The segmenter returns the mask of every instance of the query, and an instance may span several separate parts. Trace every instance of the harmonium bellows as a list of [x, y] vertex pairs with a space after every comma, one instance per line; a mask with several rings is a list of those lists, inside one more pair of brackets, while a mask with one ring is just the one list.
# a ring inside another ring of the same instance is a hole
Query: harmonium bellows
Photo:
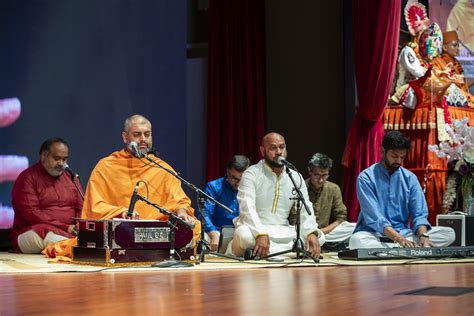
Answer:
[[193, 230], [179, 223], [174, 223], [172, 227], [167, 221], [149, 220], [126, 220], [122, 219], [100, 220], [78, 219], [78, 239], [77, 246], [73, 247], [73, 262], [78, 263], [98, 264], [107, 265], [156, 262], [169, 259], [171, 253], [174, 259], [195, 260], [196, 254], [196, 249], [193, 238]]

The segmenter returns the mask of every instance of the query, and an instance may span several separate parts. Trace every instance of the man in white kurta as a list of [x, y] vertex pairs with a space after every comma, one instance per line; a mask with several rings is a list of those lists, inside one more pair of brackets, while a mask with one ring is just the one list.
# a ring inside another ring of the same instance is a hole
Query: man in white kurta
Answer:
[[[258, 163], [248, 168], [243, 174], [238, 190], [238, 200], [240, 211], [240, 215], [234, 219], [235, 228], [234, 237], [227, 249], [227, 253], [242, 257], [248, 248], [253, 248], [253, 256], [264, 257], [270, 254], [291, 249], [296, 238], [296, 231], [295, 226], [290, 226], [288, 219], [290, 211], [296, 201], [296, 192], [284, 166], [277, 162], [279, 156], [286, 157], [286, 145], [283, 136], [275, 133], [269, 133], [263, 139], [260, 149], [264, 158]], [[309, 215], [303, 206], [300, 213], [301, 219], [301, 226], [300, 237], [305, 244], [305, 248], [313, 258], [319, 258], [320, 248], [324, 241], [324, 234], [318, 229], [311, 202], [309, 201], [307, 189], [301, 174], [295, 171], [291, 171], [296, 183], [299, 188], [312, 215]]]

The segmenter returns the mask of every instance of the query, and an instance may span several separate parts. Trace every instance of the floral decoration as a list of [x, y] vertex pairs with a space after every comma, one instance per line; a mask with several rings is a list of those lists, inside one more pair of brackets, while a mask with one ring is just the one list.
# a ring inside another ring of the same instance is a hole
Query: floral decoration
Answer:
[[464, 199], [464, 209], [471, 204], [472, 195], [472, 191], [474, 187], [474, 127], [468, 126], [468, 117], [461, 120], [453, 120], [452, 126], [448, 124], [445, 125], [449, 140], [441, 142], [437, 145], [429, 145], [428, 149], [433, 152], [439, 157], [447, 159], [447, 183], [442, 205], [444, 211], [450, 210], [459, 192], [461, 193]]

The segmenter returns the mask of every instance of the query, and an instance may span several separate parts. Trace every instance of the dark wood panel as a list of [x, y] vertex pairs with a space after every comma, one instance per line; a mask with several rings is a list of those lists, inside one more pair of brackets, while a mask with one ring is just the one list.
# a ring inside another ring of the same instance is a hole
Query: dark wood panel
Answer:
[[395, 295], [400, 292], [433, 286], [474, 287], [474, 264], [440, 264], [429, 265], [370, 266], [346, 267], [290, 268], [251, 269], [247, 270], [186, 271], [116, 272], [28, 274], [0, 274], [0, 315], [51, 314], [117, 315], [132, 314], [170, 314], [233, 315], [239, 314], [252, 315], [315, 315], [324, 311], [325, 315], [348, 313], [352, 315], [393, 315], [404, 313], [411, 315], [438, 315], [443, 314], [474, 315], [474, 293], [451, 297], [407, 295]]

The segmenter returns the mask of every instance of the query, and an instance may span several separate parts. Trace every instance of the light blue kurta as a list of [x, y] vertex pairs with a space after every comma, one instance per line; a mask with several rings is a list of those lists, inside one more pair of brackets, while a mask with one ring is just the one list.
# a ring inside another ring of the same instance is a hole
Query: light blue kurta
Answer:
[[427, 219], [428, 214], [428, 210], [425, 198], [417, 178], [414, 174], [405, 168], [401, 167], [392, 174], [379, 162], [371, 166], [360, 173], [357, 184], [357, 193], [360, 205], [360, 212], [355, 232], [360, 231], [367, 231], [382, 235], [385, 227], [390, 226], [404, 236], [412, 231], [409, 220], [411, 217], [411, 224], [415, 233], [420, 225], [425, 225], [429, 231], [431, 227]]

